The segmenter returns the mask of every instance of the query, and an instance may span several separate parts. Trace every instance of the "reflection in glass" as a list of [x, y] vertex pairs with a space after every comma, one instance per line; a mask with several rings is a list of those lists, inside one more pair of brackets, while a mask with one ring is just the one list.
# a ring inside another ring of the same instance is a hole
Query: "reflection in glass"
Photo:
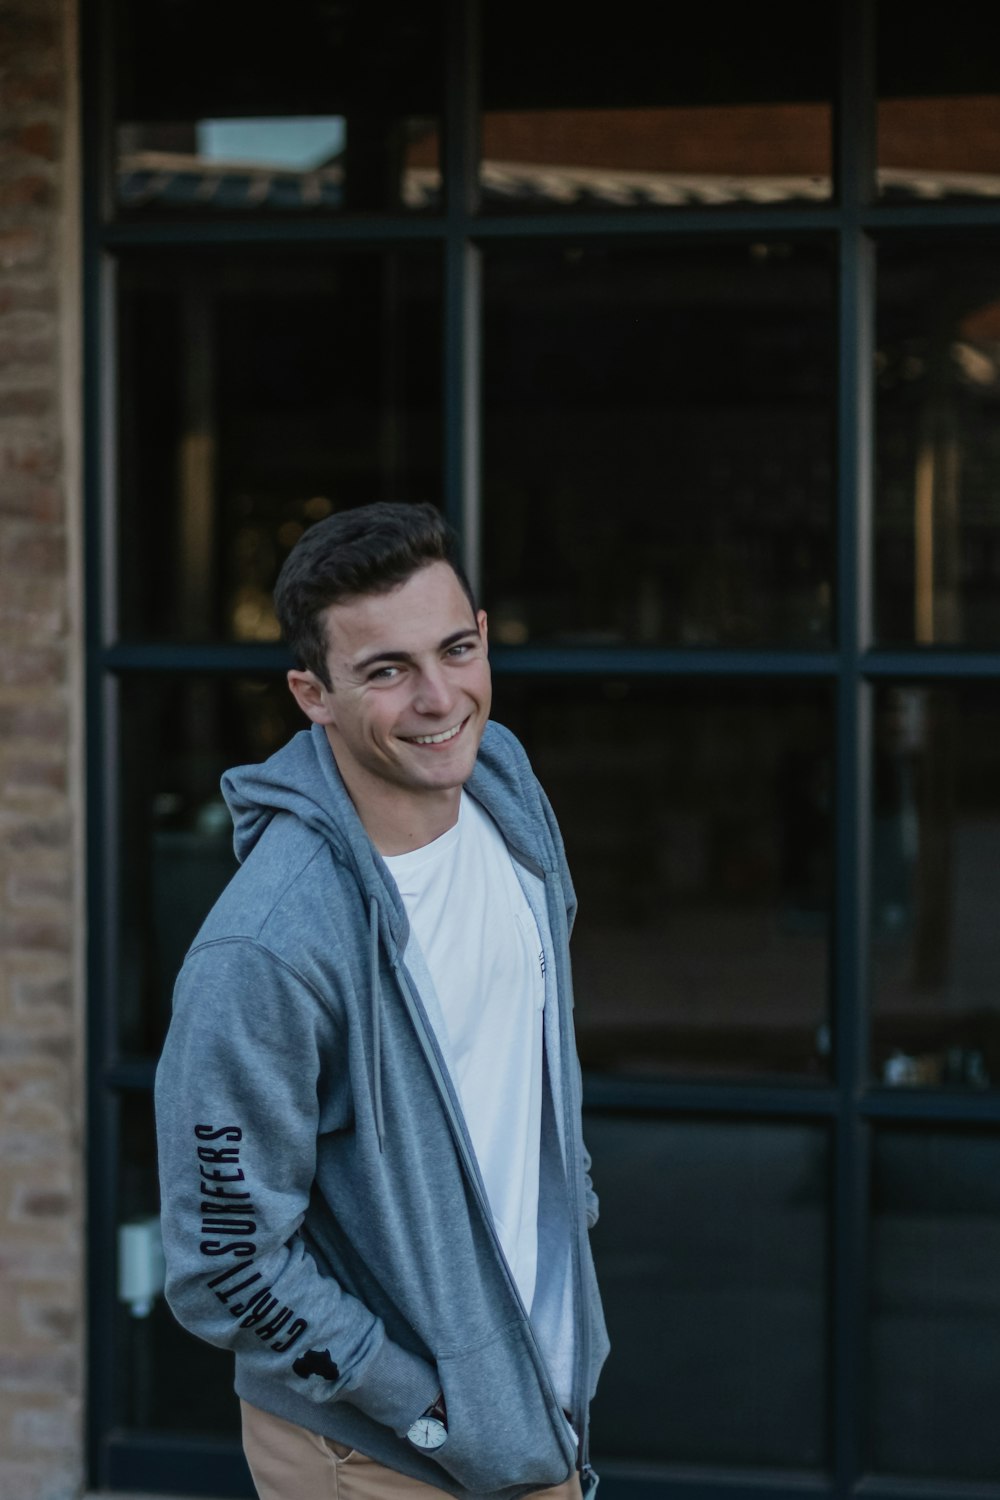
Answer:
[[584, 1066], [606, 1073], [730, 1076], [795, 1075], [820, 1081], [828, 1075], [830, 1042], [827, 1018], [832, 714], [827, 690], [802, 685], [649, 683], [645, 681], [531, 682], [501, 678], [495, 684], [494, 715], [520, 735], [560, 820], [581, 908], [573, 936], [578, 1041]]
[[[119, 1300], [114, 1314], [116, 1426], [133, 1429], [153, 1429], [239, 1439], [239, 1407], [233, 1388], [233, 1362], [231, 1353], [210, 1346], [181, 1329], [160, 1294], [146, 1317], [138, 1316]], [[125, 1096], [121, 1105], [117, 1225], [156, 1222], [159, 1206], [153, 1109], [150, 1096]]]
[[120, 824], [122, 831], [119, 895], [121, 924], [117, 971], [119, 991], [119, 1037], [122, 1051], [156, 1056], [167, 1028], [174, 981], [184, 955], [213, 902], [236, 870], [230, 818], [218, 785], [223, 772], [233, 765], [263, 761], [306, 723], [282, 679], [126, 678], [121, 687]]
[[124, 635], [185, 640], [273, 641], [279, 636], [270, 597], [279, 566], [306, 526], [336, 511], [378, 499], [439, 501], [441, 493], [440, 294], [436, 252], [396, 251], [319, 257], [305, 254], [132, 257], [121, 266], [119, 325], [121, 629]]
[[996, 771], [996, 748], [1000, 740], [1000, 690], [993, 683], [957, 686], [883, 686], [878, 690], [874, 791], [873, 944], [874, 1068], [885, 1084], [975, 1088], [1000, 1087], [1000, 946], [997, 941], [996, 873], [1000, 865], [1000, 783]]
[[308, 0], [285, 12], [276, 26], [274, 8], [260, 0], [214, 0], [210, 7], [193, 0], [146, 0], [141, 7], [119, 0], [117, 74], [116, 191], [118, 207], [131, 213], [262, 214], [313, 211], [406, 211], [436, 209], [441, 201], [440, 143], [444, 54], [441, 7], [435, 0], [401, 4], [394, 0], [342, 0], [335, 6]]
[[983, 28], [988, 14], [977, 0], [958, 0], [948, 8], [946, 25], [939, 9], [914, 7], [908, 0], [878, 0], [878, 188], [886, 200], [931, 202], [950, 199], [985, 200], [1000, 198], [1000, 100], [993, 47], [988, 44]]
[[803, 645], [828, 642], [831, 620], [834, 384], [834, 305], [831, 263], [824, 249], [762, 240], [751, 244], [645, 248], [576, 246], [486, 251], [484, 271], [484, 580], [493, 641], [513, 645], [544, 640], [568, 644]]
[[890, 1130], [876, 1134], [873, 1167], [872, 1321], [869, 1464], [883, 1474], [993, 1483], [1000, 1472], [1000, 1359], [1000, 1139], [966, 1132], [931, 1134]]
[[997, 645], [1000, 640], [1000, 272], [993, 250], [924, 245], [914, 249], [880, 248], [878, 266], [876, 577], [877, 630], [881, 641], [927, 644]]
[[485, 11], [481, 194], [484, 211], [628, 210], [686, 206], [764, 205], [828, 200], [831, 192], [831, 48], [816, 45], [816, 18], [798, 6], [771, 6], [766, 27], [757, 11], [728, 1], [708, 9], [670, 9], [668, 26], [655, 6], [618, 6], [613, 27], [602, 12], [559, 3], [540, 6], [488, 0]]
[[622, 1119], [590, 1113], [584, 1125], [602, 1212], [592, 1240], [613, 1349], [594, 1408], [592, 1436], [596, 1467], [611, 1459], [689, 1464], [817, 1468], [826, 1460], [828, 1151], [823, 1129], [812, 1126]]

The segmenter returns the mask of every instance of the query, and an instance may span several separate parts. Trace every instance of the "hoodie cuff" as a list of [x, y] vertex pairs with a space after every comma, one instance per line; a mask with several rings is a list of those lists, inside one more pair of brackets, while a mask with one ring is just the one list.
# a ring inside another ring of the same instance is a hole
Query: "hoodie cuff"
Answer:
[[378, 1351], [366, 1365], [363, 1374], [351, 1384], [348, 1399], [368, 1416], [404, 1437], [414, 1421], [435, 1402], [442, 1389], [436, 1367], [420, 1357], [385, 1339]]

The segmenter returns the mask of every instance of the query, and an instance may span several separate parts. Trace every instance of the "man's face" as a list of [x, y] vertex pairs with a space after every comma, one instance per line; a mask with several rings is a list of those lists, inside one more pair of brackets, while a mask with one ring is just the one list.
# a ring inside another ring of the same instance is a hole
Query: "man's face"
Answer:
[[312, 673], [289, 673], [291, 689], [310, 719], [324, 724], [343, 777], [364, 819], [366, 799], [409, 794], [417, 798], [461, 787], [472, 772], [491, 703], [485, 612], [475, 615], [453, 569], [445, 562], [430, 563], [389, 593], [364, 596], [327, 607], [324, 618], [328, 645], [327, 664], [332, 689], [325, 688]]

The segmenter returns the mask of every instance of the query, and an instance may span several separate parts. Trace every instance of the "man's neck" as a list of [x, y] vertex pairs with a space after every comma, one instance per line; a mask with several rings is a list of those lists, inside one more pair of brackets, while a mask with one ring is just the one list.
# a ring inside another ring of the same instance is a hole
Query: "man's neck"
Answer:
[[380, 854], [392, 856], [411, 852], [432, 842], [453, 827], [458, 820], [462, 787], [454, 787], [416, 792], [404, 787], [397, 787], [365, 774], [338, 758], [336, 743], [328, 736], [343, 781], [365, 830]]
[[455, 825], [459, 816], [461, 787], [420, 799], [422, 804], [429, 800], [435, 805], [414, 807], [412, 798], [396, 810], [380, 807], [367, 812], [357, 805], [360, 818], [369, 836], [380, 854], [391, 856], [409, 853], [432, 843]]

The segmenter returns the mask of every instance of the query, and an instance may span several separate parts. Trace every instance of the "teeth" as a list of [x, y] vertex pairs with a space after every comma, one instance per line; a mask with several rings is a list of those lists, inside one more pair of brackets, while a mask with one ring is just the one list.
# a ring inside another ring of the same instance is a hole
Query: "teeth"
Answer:
[[427, 744], [437, 744], [445, 742], [456, 736], [462, 726], [459, 724], [436, 735], [420, 736], [414, 736], [410, 738], [412, 742], [420, 745]]

